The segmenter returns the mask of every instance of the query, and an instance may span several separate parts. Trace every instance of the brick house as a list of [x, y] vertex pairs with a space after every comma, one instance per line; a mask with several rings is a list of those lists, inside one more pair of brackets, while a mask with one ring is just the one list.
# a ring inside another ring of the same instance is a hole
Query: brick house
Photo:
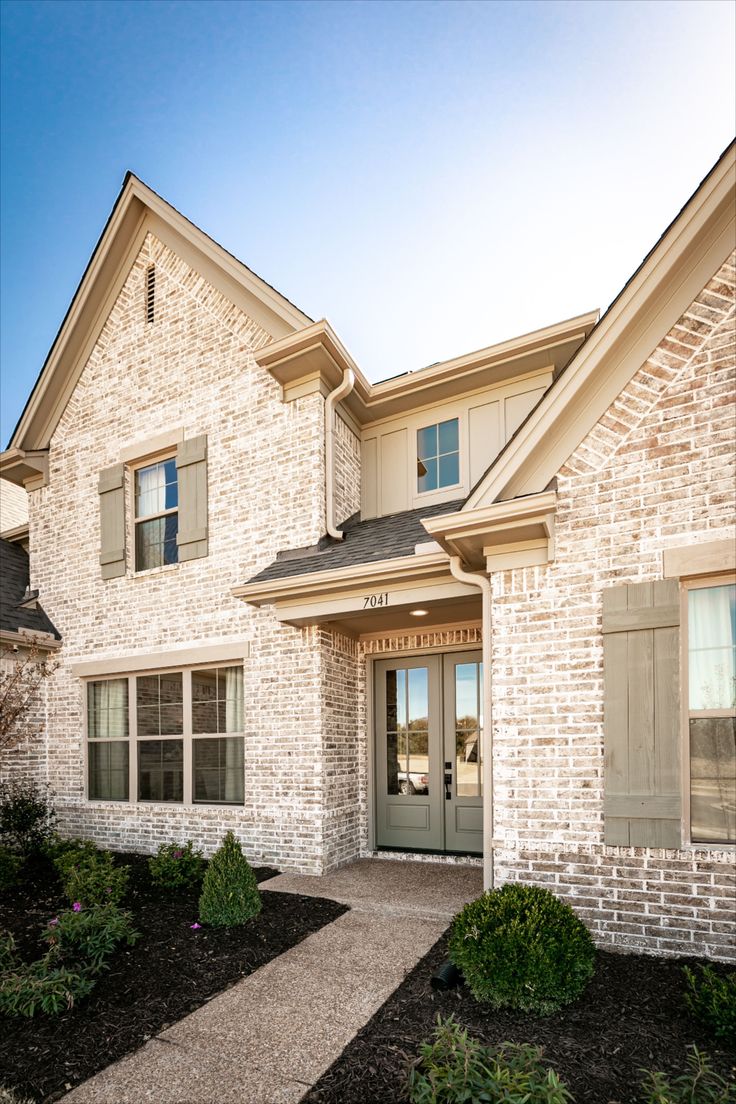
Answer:
[[1, 464], [1, 475], [29, 491], [30, 581], [63, 641], [48, 692], [44, 754], [24, 746], [5, 758], [4, 771], [43, 770], [56, 791], [63, 828], [113, 848], [152, 851], [163, 841], [191, 838], [208, 850], [232, 827], [252, 860], [316, 874], [373, 853], [482, 860], [487, 886], [518, 878], [548, 885], [574, 905], [602, 945], [733, 959], [736, 754], [734, 747], [734, 269], [734, 146], [727, 150], [601, 319], [591, 313], [376, 385], [368, 383], [327, 321], [313, 321], [129, 174]]

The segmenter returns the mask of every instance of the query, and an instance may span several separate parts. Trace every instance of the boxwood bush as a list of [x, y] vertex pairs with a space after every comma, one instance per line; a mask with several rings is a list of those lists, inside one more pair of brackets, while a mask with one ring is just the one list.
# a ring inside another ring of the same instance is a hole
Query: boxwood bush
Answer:
[[576, 999], [585, 988], [594, 971], [595, 950], [590, 934], [569, 906], [546, 889], [518, 883], [510, 883], [497, 890], [487, 892], [463, 908], [452, 923], [449, 946], [451, 959], [463, 974], [466, 982], [476, 1000], [493, 1008], [505, 1007], [547, 1015]]
[[201, 921], [214, 927], [232, 926], [243, 923], [260, 912], [262, 905], [255, 875], [233, 833], [229, 830], [222, 844], [209, 863], [204, 879], [202, 892], [199, 902], [199, 917]]

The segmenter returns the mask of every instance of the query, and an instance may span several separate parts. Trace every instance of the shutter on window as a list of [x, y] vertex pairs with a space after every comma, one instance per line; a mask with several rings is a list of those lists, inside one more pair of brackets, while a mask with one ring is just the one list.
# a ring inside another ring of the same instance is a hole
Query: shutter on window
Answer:
[[618, 586], [603, 591], [605, 774], [605, 843], [613, 845], [667, 847], [681, 846], [679, 667], [679, 587], [676, 579]]
[[204, 435], [181, 442], [178, 447], [176, 461], [178, 481], [178, 531], [177, 540], [179, 560], [183, 561], [206, 556], [208, 552], [207, 460], [207, 436]]
[[100, 559], [101, 575], [103, 579], [110, 579], [124, 575], [126, 570], [125, 553], [125, 512], [124, 489], [124, 464], [119, 464], [102, 471], [99, 477], [98, 487], [100, 507]]

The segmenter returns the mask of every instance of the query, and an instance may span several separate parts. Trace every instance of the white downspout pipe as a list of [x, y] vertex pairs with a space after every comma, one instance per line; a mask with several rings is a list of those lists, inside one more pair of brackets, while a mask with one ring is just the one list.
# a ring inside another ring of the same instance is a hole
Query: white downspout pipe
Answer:
[[335, 405], [351, 392], [355, 383], [355, 375], [351, 369], [346, 369], [343, 374], [343, 378], [340, 384], [327, 396], [325, 406], [325, 472], [326, 494], [326, 532], [333, 539], [341, 541], [344, 537], [344, 533], [336, 528], [334, 517], [334, 433], [333, 428]]
[[479, 587], [482, 598], [482, 646], [483, 676], [483, 739], [482, 752], [483, 810], [483, 890], [494, 889], [493, 846], [493, 764], [492, 711], [492, 592], [490, 576], [464, 570], [460, 556], [452, 555], [449, 560], [451, 573], [457, 581]]

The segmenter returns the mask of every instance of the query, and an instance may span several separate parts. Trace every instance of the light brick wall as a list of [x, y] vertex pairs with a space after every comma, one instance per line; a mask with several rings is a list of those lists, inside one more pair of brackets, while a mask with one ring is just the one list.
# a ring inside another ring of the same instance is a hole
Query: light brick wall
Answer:
[[[48, 680], [43, 680], [35, 693], [28, 700], [28, 708], [13, 731], [18, 735], [17, 742], [0, 750], [0, 778], [7, 780], [45, 782], [47, 773], [47, 749], [46, 744], [48, 688]], [[32, 663], [29, 650], [21, 646], [1, 645], [0, 650], [0, 692], [4, 695], [19, 666], [28, 661]], [[38, 660], [46, 659], [46, 653], [41, 653]], [[52, 655], [48, 661], [52, 666], [54, 661]]]
[[661, 578], [663, 548], [734, 535], [734, 267], [732, 258], [715, 276], [559, 473], [555, 562], [547, 567], [507, 572], [493, 576], [495, 843], [499, 880], [519, 878], [550, 885], [581, 909], [596, 938], [604, 944], [668, 953], [736, 958], [733, 921], [734, 895], [734, 852], [715, 848], [674, 851], [605, 847], [603, 843], [603, 759], [601, 591], [609, 585]]
[[[284, 404], [276, 381], [253, 361], [253, 351], [272, 339], [155, 238], [149, 235], [98, 339], [51, 443], [49, 486], [31, 494], [31, 570], [45, 608], [63, 636], [60, 668], [51, 687], [47, 773], [59, 797], [62, 824], [67, 831], [96, 839], [116, 849], [154, 850], [160, 842], [189, 836], [211, 852], [226, 829], [232, 826], [254, 860], [317, 872], [323, 862], [322, 664], [316, 631], [279, 625], [268, 610], [257, 610], [232, 597], [230, 591], [270, 562], [279, 549], [315, 543], [324, 532], [324, 401], [318, 393]], [[82, 685], [69, 669], [76, 662], [223, 640], [250, 640], [250, 659], [246, 664], [245, 805], [244, 809], [84, 803]], [[119, 460], [120, 448], [180, 425], [188, 436], [207, 433], [209, 474], [209, 556], [106, 582], [100, 578], [98, 474]], [[144, 274], [151, 261], [156, 263], [156, 321], [148, 325], [144, 313]], [[349, 474], [338, 467], [345, 504], [353, 509], [355, 460]], [[354, 456], [354, 445], [342, 434], [343, 452]]]
[[361, 496], [360, 441], [352, 430], [335, 411], [333, 417], [333, 432], [335, 466], [334, 507], [335, 524], [338, 525], [361, 509]]
[[0, 534], [28, 523], [28, 499], [27, 492], [21, 487], [16, 486], [5, 479], [0, 479]]

